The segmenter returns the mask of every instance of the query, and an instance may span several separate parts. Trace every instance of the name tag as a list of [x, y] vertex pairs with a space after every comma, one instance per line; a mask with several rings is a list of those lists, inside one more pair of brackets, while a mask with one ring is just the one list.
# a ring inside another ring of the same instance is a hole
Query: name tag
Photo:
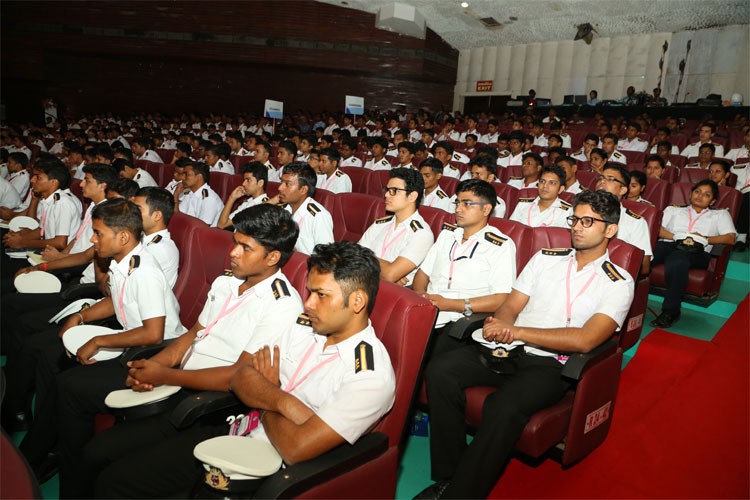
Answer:
[[231, 436], [245, 436], [257, 428], [260, 422], [260, 413], [258, 410], [254, 410], [246, 415], [239, 415], [229, 423], [229, 430], [228, 434]]

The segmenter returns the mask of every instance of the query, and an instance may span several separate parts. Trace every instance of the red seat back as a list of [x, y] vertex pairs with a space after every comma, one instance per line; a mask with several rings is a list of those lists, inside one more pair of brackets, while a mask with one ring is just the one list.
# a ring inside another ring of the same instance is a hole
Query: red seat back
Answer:
[[228, 199], [230, 193], [238, 186], [242, 184], [244, 176], [235, 174], [229, 174], [218, 172], [211, 172], [210, 175], [209, 185], [219, 196], [224, 202]]
[[388, 181], [390, 178], [390, 170], [378, 170], [376, 171], [371, 171], [370, 176], [367, 193], [373, 196], [377, 197], [381, 197], [383, 194], [383, 190], [387, 185]]
[[0, 470], [0, 497], [8, 499], [29, 499], [42, 498], [40, 487], [34, 473], [26, 460], [22, 454], [14, 445], [4, 431], [0, 433], [0, 463], [2, 463]]
[[308, 276], [307, 265], [308, 256], [302, 253], [294, 251], [287, 263], [282, 267], [282, 271], [287, 278], [300, 295], [303, 301], [307, 298], [308, 294], [306, 286], [307, 274]]
[[583, 188], [594, 191], [596, 189], [596, 185], [598, 181], [599, 173], [587, 171], [579, 169], [576, 173], [576, 177]]
[[663, 211], [670, 202], [671, 196], [670, 185], [674, 185], [664, 180], [660, 180], [649, 178], [647, 184], [645, 191], [642, 194], [643, 198], [653, 203], [656, 208]]
[[278, 191], [280, 183], [276, 182], [268, 182], [266, 186], [266, 195], [270, 198], [272, 198], [278, 195]]
[[628, 165], [632, 163], [643, 163], [645, 155], [644, 152], [639, 151], [635, 151], [619, 150], [619, 152], [623, 154], [627, 159]]
[[502, 182], [505, 183], [512, 179], [522, 178], [523, 176], [522, 165], [511, 165], [504, 168], [499, 168], [499, 174]]
[[160, 148], [155, 150], [156, 152], [162, 160], [166, 163], [171, 163], [175, 153], [175, 149], [166, 149]]
[[419, 213], [429, 225], [433, 233], [435, 241], [442, 230], [443, 223], [454, 223], [454, 215], [438, 208], [426, 206], [419, 206]]
[[352, 191], [356, 193], [368, 193], [370, 178], [370, 170], [359, 167], [342, 167], [340, 170], [347, 174], [350, 178], [352, 183]]
[[709, 171], [698, 168], [681, 168], [678, 179], [680, 183], [681, 182], [693, 184], [703, 180], [708, 179]]
[[[329, 191], [322, 189], [316, 189], [315, 191], [314, 200], [323, 206], [329, 213], [333, 214], [335, 209], [336, 199], [337, 195]], [[335, 223], [334, 228], [335, 230]]]
[[439, 185], [442, 190], [450, 197], [456, 194], [456, 189], [460, 181], [454, 178], [446, 176], [442, 176], [439, 181]]
[[662, 211], [653, 206], [643, 203], [636, 202], [631, 200], [622, 200], [622, 206], [641, 216], [646, 220], [649, 228], [651, 247], [655, 247], [661, 225], [662, 215]]
[[685, 166], [687, 159], [687, 158], [681, 155], [677, 154], [673, 154], [669, 156], [669, 160], [672, 165], [676, 167], [681, 168]]
[[385, 213], [385, 204], [383, 199], [360, 193], [341, 193], [336, 196], [332, 214], [334, 225], [334, 241], [352, 241], [357, 242], [376, 218], [382, 217]]
[[492, 183], [492, 184], [498, 197], [499, 197], [505, 201], [506, 209], [505, 218], [509, 218], [515, 209], [519, 198], [519, 190], [513, 187], [503, 183], [496, 183]]
[[230, 160], [234, 167], [235, 173], [242, 174], [242, 166], [252, 161], [254, 161], [254, 157], [248, 156], [230, 155]]
[[175, 165], [170, 163], [166, 164], [155, 163], [147, 162], [148, 164], [145, 169], [155, 180], [160, 187], [164, 187], [173, 180]]
[[531, 247], [533, 239], [533, 234], [531, 228], [519, 222], [493, 217], [489, 218], [489, 224], [498, 229], [513, 240], [516, 248], [516, 273], [519, 274], [532, 255], [529, 251]]

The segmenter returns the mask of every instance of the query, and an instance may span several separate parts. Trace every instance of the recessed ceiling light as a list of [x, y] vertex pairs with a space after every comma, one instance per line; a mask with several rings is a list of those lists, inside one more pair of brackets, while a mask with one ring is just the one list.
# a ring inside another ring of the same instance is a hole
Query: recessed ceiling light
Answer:
[[464, 1], [464, 2], [461, 3], [461, 7], [463, 8], [467, 8], [469, 7], [469, 3]]

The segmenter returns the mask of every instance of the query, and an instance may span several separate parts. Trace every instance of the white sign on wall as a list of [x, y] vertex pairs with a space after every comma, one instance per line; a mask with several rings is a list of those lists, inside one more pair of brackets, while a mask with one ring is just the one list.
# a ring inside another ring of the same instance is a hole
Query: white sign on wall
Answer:
[[283, 119], [283, 102], [266, 99], [264, 109], [264, 118]]
[[364, 115], [364, 97], [352, 96], [347, 95], [345, 98], [345, 113], [355, 115]]

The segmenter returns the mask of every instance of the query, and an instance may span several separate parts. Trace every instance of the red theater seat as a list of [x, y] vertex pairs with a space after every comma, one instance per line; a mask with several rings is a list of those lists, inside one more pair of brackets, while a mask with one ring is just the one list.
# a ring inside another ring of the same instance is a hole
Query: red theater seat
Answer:
[[322, 205], [328, 212], [332, 214], [335, 210], [336, 199], [337, 195], [329, 191], [322, 189], [316, 189], [315, 191], [314, 200], [318, 203]]
[[509, 218], [516, 206], [519, 198], [519, 190], [504, 183], [498, 183], [496, 182], [492, 184], [498, 197], [505, 201], [506, 207], [506, 211], [505, 218]]
[[343, 167], [339, 169], [350, 177], [352, 184], [352, 191], [356, 193], [361, 193], [366, 194], [368, 193], [370, 178], [370, 170], [359, 167]]
[[439, 185], [442, 190], [450, 197], [456, 194], [456, 189], [460, 181], [454, 178], [446, 176], [442, 176], [439, 181]]
[[533, 233], [530, 227], [518, 222], [492, 217], [488, 220], [490, 225], [498, 229], [504, 234], [511, 238], [515, 245], [516, 249], [516, 274], [519, 274], [533, 254], [530, 251], [533, 239]]
[[504, 168], [500, 167], [498, 173], [502, 182], [505, 183], [512, 179], [518, 179], [523, 178], [523, 173], [521, 165], [511, 165]]
[[145, 169], [155, 180], [160, 187], [164, 187], [173, 180], [175, 165], [170, 163], [166, 164], [155, 163], [147, 162], [148, 164]]
[[375, 219], [385, 215], [385, 204], [383, 199], [360, 193], [341, 193], [336, 196], [336, 202], [333, 208], [332, 214], [334, 225], [334, 241], [352, 241], [357, 242]]
[[576, 173], [576, 177], [579, 182], [583, 188], [590, 190], [595, 190], [598, 179], [600, 174], [596, 172], [589, 171], [583, 170], [579, 168]]
[[454, 223], [454, 215], [443, 210], [437, 208], [426, 206], [419, 206], [419, 213], [429, 225], [433, 233], [435, 240], [436, 240], [442, 230], [443, 224], [446, 223]]
[[234, 167], [235, 173], [240, 174], [242, 173], [242, 167], [246, 164], [255, 160], [252, 156], [248, 156], [230, 155], [230, 160]]
[[681, 168], [679, 176], [678, 181], [683, 183], [687, 183], [694, 184], [698, 182], [703, 180], [708, 179], [709, 171], [698, 168]]
[[617, 150], [621, 153], [626, 157], [628, 165], [632, 163], [644, 163], [645, 153], [640, 151], [635, 151]]
[[155, 150], [157, 154], [161, 157], [165, 164], [166, 163], [171, 163], [175, 153], [175, 149], [166, 149], [160, 148]]
[[642, 195], [645, 199], [654, 204], [656, 208], [663, 211], [670, 201], [670, 183], [664, 180], [660, 180], [649, 178], [647, 182], [646, 188]]

